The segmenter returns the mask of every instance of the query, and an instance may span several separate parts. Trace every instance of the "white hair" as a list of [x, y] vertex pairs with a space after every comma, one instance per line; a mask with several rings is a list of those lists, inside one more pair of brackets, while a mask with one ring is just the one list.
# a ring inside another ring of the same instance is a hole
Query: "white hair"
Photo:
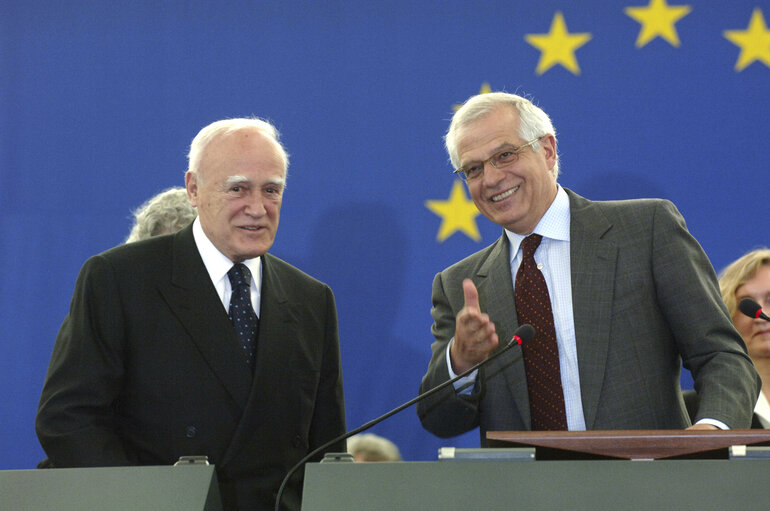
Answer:
[[288, 174], [289, 156], [285, 149], [280, 142], [280, 133], [270, 122], [256, 117], [238, 118], [216, 121], [206, 126], [196, 135], [191, 144], [188, 156], [188, 171], [196, 175], [199, 182], [203, 179], [199, 171], [202, 158], [209, 143], [218, 136], [246, 129], [255, 129], [273, 141], [278, 149], [284, 168], [284, 179]]
[[[548, 115], [526, 98], [513, 94], [500, 92], [478, 94], [468, 99], [452, 118], [449, 128], [444, 138], [447, 151], [454, 169], [459, 168], [460, 164], [457, 148], [458, 137], [463, 129], [473, 122], [490, 114], [503, 106], [510, 106], [516, 109], [519, 116], [519, 137], [527, 141], [550, 134], [556, 138], [556, 132]], [[558, 155], [551, 173], [556, 179], [559, 173]], [[532, 145], [533, 151], [538, 151], [541, 143], [537, 142]]]

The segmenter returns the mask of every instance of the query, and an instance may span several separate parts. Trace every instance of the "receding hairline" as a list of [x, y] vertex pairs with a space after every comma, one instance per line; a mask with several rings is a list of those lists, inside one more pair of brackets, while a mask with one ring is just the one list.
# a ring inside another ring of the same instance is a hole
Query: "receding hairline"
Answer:
[[260, 134], [273, 144], [283, 165], [284, 181], [288, 175], [289, 155], [280, 140], [280, 132], [271, 122], [255, 117], [241, 118], [226, 119], [214, 122], [201, 129], [192, 140], [188, 154], [188, 171], [200, 178], [199, 171], [201, 162], [211, 142], [222, 137], [246, 131], [252, 131]]

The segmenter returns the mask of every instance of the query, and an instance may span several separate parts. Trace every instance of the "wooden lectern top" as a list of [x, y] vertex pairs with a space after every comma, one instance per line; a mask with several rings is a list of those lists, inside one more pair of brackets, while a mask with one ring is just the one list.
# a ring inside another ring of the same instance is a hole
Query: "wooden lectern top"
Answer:
[[536, 447], [536, 459], [595, 459], [599, 458], [622, 459], [710, 458], [728, 458], [728, 451], [731, 446], [742, 445], [770, 445], [770, 430], [748, 429], [744, 430], [623, 430], [591, 431], [491, 431], [486, 434], [489, 447]]

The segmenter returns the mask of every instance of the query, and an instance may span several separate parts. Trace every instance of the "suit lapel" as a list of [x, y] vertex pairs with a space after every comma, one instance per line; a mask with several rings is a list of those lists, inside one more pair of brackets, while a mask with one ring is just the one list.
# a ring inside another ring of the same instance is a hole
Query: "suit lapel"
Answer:
[[235, 401], [242, 409], [246, 406], [252, 381], [252, 377], [238, 345], [237, 337], [197, 249], [192, 232], [192, 225], [176, 234], [173, 240], [173, 253], [170, 284], [161, 286], [160, 292], [189, 335], [191, 340], [213, 372]]
[[241, 420], [222, 461], [222, 465], [226, 465], [231, 459], [237, 456], [254, 437], [265, 417], [275, 413], [282, 405], [284, 397], [280, 394], [281, 388], [277, 386], [286, 375], [277, 373], [285, 366], [275, 365], [276, 360], [290, 361], [292, 349], [291, 342], [294, 338], [290, 332], [296, 328], [298, 321], [293, 313], [276, 267], [275, 258], [266, 253], [262, 258], [262, 275], [259, 323], [256, 362], [251, 391]]
[[269, 371], [273, 366], [270, 361], [282, 357], [284, 360], [290, 351], [284, 343], [274, 341], [278, 339], [286, 339], [287, 323], [294, 323], [298, 321], [295, 317], [289, 304], [279, 273], [276, 269], [275, 258], [266, 253], [262, 258], [262, 280], [261, 291], [260, 324], [257, 343], [257, 353], [255, 374], [259, 377]]
[[617, 248], [614, 242], [601, 239], [613, 226], [596, 205], [567, 189], [569, 195], [571, 216], [570, 239], [571, 277], [573, 310], [583, 410], [587, 429], [592, 429], [604, 380], [610, 336], [612, 305], [617, 256]]
[[[481, 310], [488, 313], [490, 317], [496, 319], [495, 325], [499, 340], [499, 349], [505, 346], [511, 339], [514, 332], [519, 325], [515, 310], [515, 305], [510, 263], [510, 244], [504, 232], [477, 273], [477, 279]], [[520, 347], [513, 347], [509, 351], [490, 363], [483, 371], [486, 379], [502, 372], [508, 384], [507, 387], [512, 394], [513, 402], [526, 426], [530, 428], [530, 413], [525, 370]]]

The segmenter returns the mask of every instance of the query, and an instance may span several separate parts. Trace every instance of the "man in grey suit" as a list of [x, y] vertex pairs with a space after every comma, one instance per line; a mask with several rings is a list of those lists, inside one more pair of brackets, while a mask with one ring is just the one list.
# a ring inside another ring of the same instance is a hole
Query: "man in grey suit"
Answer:
[[[182, 455], [206, 455], [216, 468], [224, 510], [274, 509], [277, 489], [288, 470], [306, 454], [346, 431], [336, 309], [330, 288], [268, 253], [276, 234], [289, 161], [273, 125], [258, 119], [234, 119], [212, 123], [201, 131], [192, 142], [186, 182], [187, 195], [200, 216], [178, 233], [122, 245], [88, 259], [80, 273], [70, 309], [56, 340], [37, 415], [36, 428], [41, 444], [55, 467], [173, 464]], [[300, 509], [301, 476], [286, 488], [284, 509]], [[228, 314], [249, 323], [250, 333], [241, 337]], [[240, 281], [227, 275], [237, 266], [241, 272]], [[344, 451], [344, 441], [329, 450]], [[244, 304], [236, 314], [231, 305]]]
[[[587, 430], [626, 429], [747, 428], [759, 389], [759, 379], [721, 299], [713, 267], [672, 203], [660, 199], [594, 202], [560, 186], [555, 132], [548, 115], [525, 98], [503, 92], [473, 96], [455, 114], [445, 139], [451, 161], [465, 181], [477, 209], [505, 230], [497, 242], [438, 273], [432, 286], [433, 355], [421, 387], [422, 393], [469, 369], [506, 344], [519, 324], [516, 307], [516, 276], [523, 259], [520, 247], [529, 234], [543, 236], [533, 258], [547, 285], [558, 359], [551, 366], [558, 385], [564, 426], [552, 429]], [[420, 403], [417, 410], [423, 426], [440, 437], [454, 436], [480, 426], [482, 446], [488, 430], [532, 430], [531, 407], [540, 388], [529, 385], [522, 347], [515, 346], [476, 372]], [[701, 399], [694, 426], [690, 423], [680, 391], [680, 363], [690, 370]], [[531, 342], [533, 347], [544, 340], [540, 331]]]

